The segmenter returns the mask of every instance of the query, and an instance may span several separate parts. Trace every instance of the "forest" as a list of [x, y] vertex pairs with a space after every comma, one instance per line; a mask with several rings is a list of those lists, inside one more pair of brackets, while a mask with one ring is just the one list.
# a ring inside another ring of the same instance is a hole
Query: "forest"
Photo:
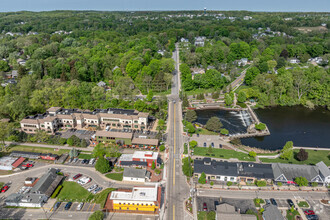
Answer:
[[[0, 13], [0, 73], [3, 83], [13, 76], [13, 72], [17, 71], [16, 82], [0, 87], [0, 118], [9, 118], [16, 121], [30, 114], [41, 113], [50, 106], [89, 109], [115, 107], [122, 108], [133, 108], [151, 113], [157, 117], [166, 118], [166, 99], [164, 95], [169, 94], [174, 63], [171, 57], [176, 43], [182, 38], [189, 39], [188, 47], [181, 46], [180, 52], [183, 87], [184, 91], [193, 91], [199, 89], [211, 89], [218, 91], [226, 87], [245, 67], [236, 65], [234, 61], [244, 58], [253, 61], [246, 74], [246, 86], [241, 88], [248, 98], [256, 98], [261, 105], [287, 105], [304, 104], [329, 106], [329, 70], [326, 63], [318, 66], [305, 65], [309, 58], [321, 56], [325, 60], [329, 59], [330, 39], [328, 31], [313, 31], [305, 33], [296, 28], [301, 27], [318, 27], [322, 24], [329, 26], [328, 14], [320, 13], [262, 13], [242, 11], [210, 12], [206, 15], [199, 11], [169, 12], [107, 12], [85, 11], [54, 11], [50, 12], [20, 12]], [[206, 36], [205, 47], [196, 47], [193, 42], [197, 36]], [[160, 99], [138, 100], [135, 96], [149, 94], [160, 95]], [[204, 68], [205, 74], [197, 75], [192, 79], [191, 71], [193, 67]], [[288, 58], [299, 58], [302, 64], [293, 65], [288, 62]], [[106, 86], [97, 86], [100, 81], [104, 82]], [[252, 19], [244, 20], [243, 16], [251, 16]], [[280, 34], [272, 35], [269, 30]], [[267, 34], [260, 38], [260, 32]], [[292, 20], [283, 20], [289, 16]]]

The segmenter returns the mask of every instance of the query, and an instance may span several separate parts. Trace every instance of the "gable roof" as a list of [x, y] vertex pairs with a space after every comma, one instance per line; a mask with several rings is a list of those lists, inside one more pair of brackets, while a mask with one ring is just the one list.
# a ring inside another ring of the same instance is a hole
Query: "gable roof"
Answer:
[[241, 176], [250, 177], [254, 177], [260, 179], [264, 178], [265, 179], [272, 179], [274, 178], [272, 166], [271, 164], [264, 164], [254, 163], [242, 162], [240, 163], [239, 164], [239, 175]]
[[269, 205], [265, 205], [264, 208], [263, 216], [264, 220], [284, 220], [284, 219], [281, 213], [276, 206], [275, 206], [271, 204], [267, 204]]
[[53, 192], [63, 178], [64, 177], [56, 174], [56, 169], [52, 168], [50, 169], [49, 169], [47, 173], [43, 175], [40, 179], [33, 187], [30, 192], [33, 193], [41, 194], [45, 194], [46, 196], [50, 197]]
[[325, 177], [329, 177], [330, 175], [330, 170], [323, 161], [320, 162], [315, 165], [318, 167], [318, 168], [321, 174]]
[[289, 181], [293, 181], [297, 177], [304, 177], [310, 182], [316, 177], [317, 177], [319, 173], [317, 167], [309, 165], [286, 164], [281, 163], [276, 163], [272, 164], [273, 174], [275, 179], [283, 174], [286, 178]]
[[108, 137], [118, 138], [122, 138], [131, 139], [132, 137], [132, 133], [118, 132], [101, 131], [96, 131], [95, 136]]

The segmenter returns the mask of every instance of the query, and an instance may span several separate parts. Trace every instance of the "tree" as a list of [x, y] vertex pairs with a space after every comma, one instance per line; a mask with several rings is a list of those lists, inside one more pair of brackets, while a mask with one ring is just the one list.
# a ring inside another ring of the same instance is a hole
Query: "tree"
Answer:
[[2, 151], [6, 151], [6, 147], [5, 142], [8, 137], [9, 137], [13, 130], [14, 129], [12, 124], [8, 123], [9, 122], [4, 122], [0, 121], [0, 139], [2, 147]]
[[186, 176], [191, 177], [193, 174], [193, 170], [191, 164], [192, 161], [190, 157], [186, 157], [182, 159], [182, 164], [183, 162], [182, 168], [183, 174]]
[[210, 155], [213, 151], [211, 144], [208, 148], [208, 152]]
[[266, 129], [266, 125], [263, 123], [257, 123], [259, 124], [255, 124], [255, 127], [256, 129], [261, 131]]
[[21, 65], [19, 65], [18, 72], [18, 76], [19, 78], [23, 78], [23, 76], [27, 75], [27, 71], [25, 67]]
[[212, 131], [216, 132], [220, 132], [222, 126], [223, 126], [218, 117], [211, 117], [207, 122], [205, 126], [206, 129]]
[[259, 187], [265, 187], [267, 185], [266, 181], [262, 180], [258, 181], [255, 181], [255, 184]]
[[187, 110], [186, 114], [185, 115], [185, 119], [190, 122], [192, 122], [196, 120], [197, 119], [197, 115], [195, 111], [193, 110]]
[[237, 100], [239, 101], [237, 102], [244, 103], [246, 101], [247, 97], [245, 92], [241, 90], [242, 91], [239, 91]]
[[312, 182], [312, 184], [311, 184], [313, 187], [317, 187], [318, 185], [318, 183], [316, 182]]
[[106, 152], [103, 144], [98, 144], [94, 147], [93, 152], [93, 157], [104, 157], [104, 156]]
[[146, 95], [146, 100], [149, 102], [151, 102], [153, 98], [154, 94], [153, 96], [153, 91], [151, 90], [149, 90], [147, 97]]
[[230, 181], [228, 181], [226, 185], [229, 186], [231, 186], [233, 183]]
[[308, 186], [308, 180], [304, 177], [296, 177], [294, 180], [295, 183], [300, 186]]
[[159, 148], [159, 149], [162, 153], [165, 149], [165, 146], [163, 145], [162, 144]]
[[186, 128], [188, 129], [188, 133], [192, 133], [191, 134], [195, 132], [196, 129], [195, 128], [193, 124], [191, 123], [187, 123]]
[[111, 167], [109, 161], [104, 158], [105, 157], [100, 157], [97, 161], [95, 165], [95, 169], [101, 173], [106, 173], [110, 171], [111, 169]]
[[73, 146], [74, 145], [74, 141], [72, 137], [71, 137], [67, 139], [67, 143], [69, 146]]
[[230, 132], [226, 129], [224, 128], [220, 130], [220, 133], [223, 135], [228, 135], [229, 133]]
[[88, 144], [86, 140], [85, 139], [81, 139], [80, 142], [80, 147], [84, 148], [88, 146]]
[[254, 159], [257, 155], [256, 152], [252, 151], [250, 151], [249, 154], [250, 157], [254, 157]]
[[98, 210], [96, 211], [91, 215], [89, 216], [88, 220], [103, 220], [104, 218], [104, 213], [102, 211]]
[[260, 70], [256, 67], [253, 67], [249, 68], [246, 72], [245, 79], [244, 77], [245, 82], [247, 85], [251, 85], [252, 81], [255, 79], [258, 74], [260, 74]]
[[281, 153], [280, 158], [288, 160], [292, 158], [293, 152], [293, 142], [291, 141], [287, 141], [285, 145], [281, 151]]
[[154, 170], [156, 167], [154, 160], [152, 163], [151, 169]]
[[194, 148], [198, 145], [197, 141], [193, 140], [189, 142], [189, 144], [190, 148]]
[[34, 136], [36, 142], [46, 143], [49, 139], [49, 136], [46, 131], [42, 130], [37, 130], [37, 131]]
[[74, 148], [72, 148], [69, 153], [69, 155], [71, 158], [79, 156], [78, 155], [78, 151]]
[[2, 71], [6, 72], [10, 70], [10, 67], [6, 61], [2, 60], [0, 60], [0, 71]]
[[225, 104], [228, 106], [232, 105], [234, 101], [231, 95], [230, 94], [226, 94], [225, 97]]
[[202, 172], [202, 173], [198, 180], [198, 183], [203, 184], [207, 183], [206, 182], [206, 176], [204, 172]]
[[297, 159], [300, 161], [304, 161], [308, 159], [308, 153], [305, 149], [301, 148], [298, 153], [297, 155]]

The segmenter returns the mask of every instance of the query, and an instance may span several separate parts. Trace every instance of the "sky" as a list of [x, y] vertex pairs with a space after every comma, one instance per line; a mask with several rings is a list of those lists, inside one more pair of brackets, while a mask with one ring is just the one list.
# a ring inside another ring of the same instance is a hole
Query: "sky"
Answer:
[[286, 12], [291, 11], [314, 12], [330, 12], [330, 0], [225, 0], [227, 1], [221, 0], [0, 0], [0, 12], [19, 11], [25, 10], [28, 11], [40, 11], [63, 10], [91, 10], [114, 11], [162, 10], [201, 10], [205, 7], [209, 10], [237, 10], [260, 11], [282, 11]]

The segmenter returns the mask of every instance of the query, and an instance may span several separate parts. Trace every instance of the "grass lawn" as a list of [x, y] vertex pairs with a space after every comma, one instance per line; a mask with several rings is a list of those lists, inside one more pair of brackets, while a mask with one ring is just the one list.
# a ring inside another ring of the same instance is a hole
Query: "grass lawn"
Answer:
[[213, 211], [208, 212], [204, 211], [199, 211], [198, 214], [198, 220], [215, 220], [215, 212]]
[[309, 205], [306, 201], [302, 201], [298, 203], [299, 208], [300, 207], [307, 208], [309, 207]]
[[287, 215], [286, 216], [287, 220], [295, 220], [295, 216], [299, 215], [298, 216], [300, 215], [298, 211], [294, 210], [292, 213], [290, 210], [287, 210]]
[[328, 166], [330, 166], [330, 151], [319, 150], [319, 151], [310, 150], [306, 150], [308, 153], [308, 159], [304, 161], [298, 161], [296, 158], [296, 156], [299, 151], [299, 149], [295, 149], [294, 152], [294, 156], [290, 160], [286, 160], [278, 158], [274, 159], [262, 158], [259, 159], [264, 162], [275, 163], [283, 163], [302, 164], [307, 164], [314, 165], [319, 162], [322, 161]]
[[233, 150], [223, 149], [212, 148], [212, 152], [211, 153], [207, 152], [209, 151], [209, 148], [207, 146], [206, 148], [202, 147], [195, 147], [194, 150], [194, 155], [204, 156], [217, 158], [228, 159], [232, 158], [236, 158], [243, 161], [254, 161], [256, 160], [252, 157], [248, 156], [248, 155], [241, 152], [237, 152]]
[[259, 200], [260, 200], [258, 204], [257, 199], [255, 199], [253, 200], [256, 207], [260, 207], [260, 204], [264, 204], [266, 202], [264, 200], [259, 198]]
[[105, 175], [106, 177], [114, 180], [121, 181], [122, 181], [123, 177], [123, 172], [119, 173], [110, 173]]
[[55, 148], [47, 148], [39, 147], [29, 146], [17, 145], [13, 145], [15, 146], [11, 146], [8, 151], [10, 152], [15, 151], [23, 151], [34, 152], [43, 153], [47, 153], [60, 154], [58, 155], [65, 153], [69, 153], [70, 150], [66, 149], [61, 149], [57, 151], [56, 152]]
[[209, 130], [202, 128], [197, 128], [195, 133], [197, 133], [201, 135], [218, 135], [220, 134], [212, 131], [210, 131]]
[[110, 192], [116, 190], [115, 188], [108, 188], [99, 193], [94, 196], [94, 198], [93, 202], [100, 204], [101, 208], [103, 208], [105, 204], [107, 198]]
[[63, 187], [60, 192], [58, 196], [57, 195], [58, 200], [63, 201], [77, 201], [81, 202], [90, 201], [94, 197], [92, 193], [88, 192], [85, 188], [81, 186], [78, 183], [74, 182], [70, 182], [66, 181], [63, 183]]
[[0, 190], [4, 185], [5, 183], [4, 182], [0, 182]]
[[78, 158], [81, 159], [89, 159], [89, 161], [92, 157], [93, 159], [93, 155], [91, 154], [79, 154]]

